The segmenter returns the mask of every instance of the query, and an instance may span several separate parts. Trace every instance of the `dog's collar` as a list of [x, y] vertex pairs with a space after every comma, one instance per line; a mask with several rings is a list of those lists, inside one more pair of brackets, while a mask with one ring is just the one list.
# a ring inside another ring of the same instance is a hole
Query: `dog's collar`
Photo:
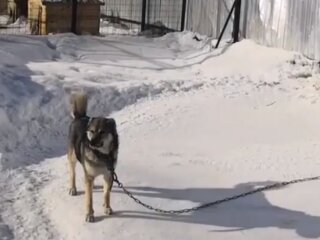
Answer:
[[91, 117], [87, 117], [89, 116], [86, 117], [88, 122], [87, 121], [87, 126], [89, 126], [93, 118]]
[[98, 150], [93, 148], [89, 145], [89, 147], [94, 154], [99, 158], [108, 160], [111, 156], [110, 152], [109, 154], [107, 154], [103, 153], [99, 151]]

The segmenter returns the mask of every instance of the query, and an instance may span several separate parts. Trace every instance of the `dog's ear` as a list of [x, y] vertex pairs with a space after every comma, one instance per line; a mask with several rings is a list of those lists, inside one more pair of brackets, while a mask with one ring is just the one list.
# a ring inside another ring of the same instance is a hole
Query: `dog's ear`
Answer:
[[116, 123], [114, 119], [112, 118], [107, 118], [108, 125], [109, 124], [113, 126], [116, 127]]
[[107, 121], [108, 121], [108, 125], [110, 126], [112, 130], [112, 134], [114, 138], [114, 143], [116, 148], [118, 148], [119, 142], [117, 130], [116, 121], [112, 118], [108, 118]]
[[115, 135], [117, 133], [117, 129], [115, 128], [117, 128], [115, 120], [112, 118], [107, 118], [107, 124], [112, 130]]

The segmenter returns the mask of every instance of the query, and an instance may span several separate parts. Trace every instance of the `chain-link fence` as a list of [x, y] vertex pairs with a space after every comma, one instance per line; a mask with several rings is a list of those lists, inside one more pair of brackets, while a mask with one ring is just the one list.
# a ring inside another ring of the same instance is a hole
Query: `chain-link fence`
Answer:
[[174, 31], [179, 31], [183, 28], [186, 4], [187, 0], [105, 0], [105, 4], [102, 8], [102, 19], [100, 29], [100, 34], [131, 34], [160, 35]]
[[9, 15], [0, 15], [0, 34], [5, 34], [22, 35], [31, 34], [35, 35], [39, 34], [39, 30], [40, 24], [39, 18], [27, 18], [23, 16], [18, 17], [14, 22], [13, 18]]

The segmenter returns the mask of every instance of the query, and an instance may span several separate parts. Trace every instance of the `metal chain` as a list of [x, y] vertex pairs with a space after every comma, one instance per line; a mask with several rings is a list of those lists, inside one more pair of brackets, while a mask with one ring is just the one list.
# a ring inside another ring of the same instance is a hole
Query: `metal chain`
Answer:
[[261, 192], [268, 190], [280, 188], [285, 186], [309, 181], [320, 180], [320, 176], [305, 178], [282, 182], [276, 183], [261, 187], [257, 188], [253, 190], [236, 195], [219, 200], [202, 204], [199, 205], [191, 208], [187, 208], [178, 210], [166, 210], [154, 207], [143, 202], [137, 198], [126, 188], [123, 185], [118, 179], [118, 177], [114, 171], [114, 180], [123, 191], [132, 199], [137, 203], [150, 210], [164, 214], [180, 214], [187, 213], [199, 210], [205, 208], [218, 205], [227, 202], [248, 196], [256, 193]]

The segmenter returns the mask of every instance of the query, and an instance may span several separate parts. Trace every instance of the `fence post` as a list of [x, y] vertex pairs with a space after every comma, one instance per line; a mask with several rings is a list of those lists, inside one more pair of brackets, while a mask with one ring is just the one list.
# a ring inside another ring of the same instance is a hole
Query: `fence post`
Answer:
[[243, 24], [242, 34], [245, 39], [247, 36], [247, 29], [248, 15], [248, 11], [249, 5], [248, 1], [243, 2], [245, 3], [244, 7]]
[[147, 0], [142, 0], [142, 7], [141, 22], [141, 32], [145, 30], [146, 16], [146, 10]]
[[77, 10], [78, 0], [72, 0], [72, 12], [71, 27], [71, 32], [75, 34], [77, 33]]
[[221, 5], [221, 1], [219, 0], [217, 2], [218, 7], [217, 5], [217, 17], [216, 32], [216, 37], [218, 37], [220, 33], [221, 29], [221, 12], [222, 10]]
[[181, 31], [184, 31], [185, 25], [186, 8], [187, 4], [187, 0], [182, 0], [182, 7], [181, 22]]
[[217, 42], [215, 48], [218, 48], [221, 40], [223, 36], [229, 22], [232, 14], [235, 8], [236, 2], [238, 0], [235, 0], [228, 15], [227, 19], [224, 25], [221, 33], [220, 34]]
[[234, 42], [238, 42], [239, 40], [240, 24], [241, 8], [241, 0], [236, 0], [235, 5], [234, 19], [233, 34]]

